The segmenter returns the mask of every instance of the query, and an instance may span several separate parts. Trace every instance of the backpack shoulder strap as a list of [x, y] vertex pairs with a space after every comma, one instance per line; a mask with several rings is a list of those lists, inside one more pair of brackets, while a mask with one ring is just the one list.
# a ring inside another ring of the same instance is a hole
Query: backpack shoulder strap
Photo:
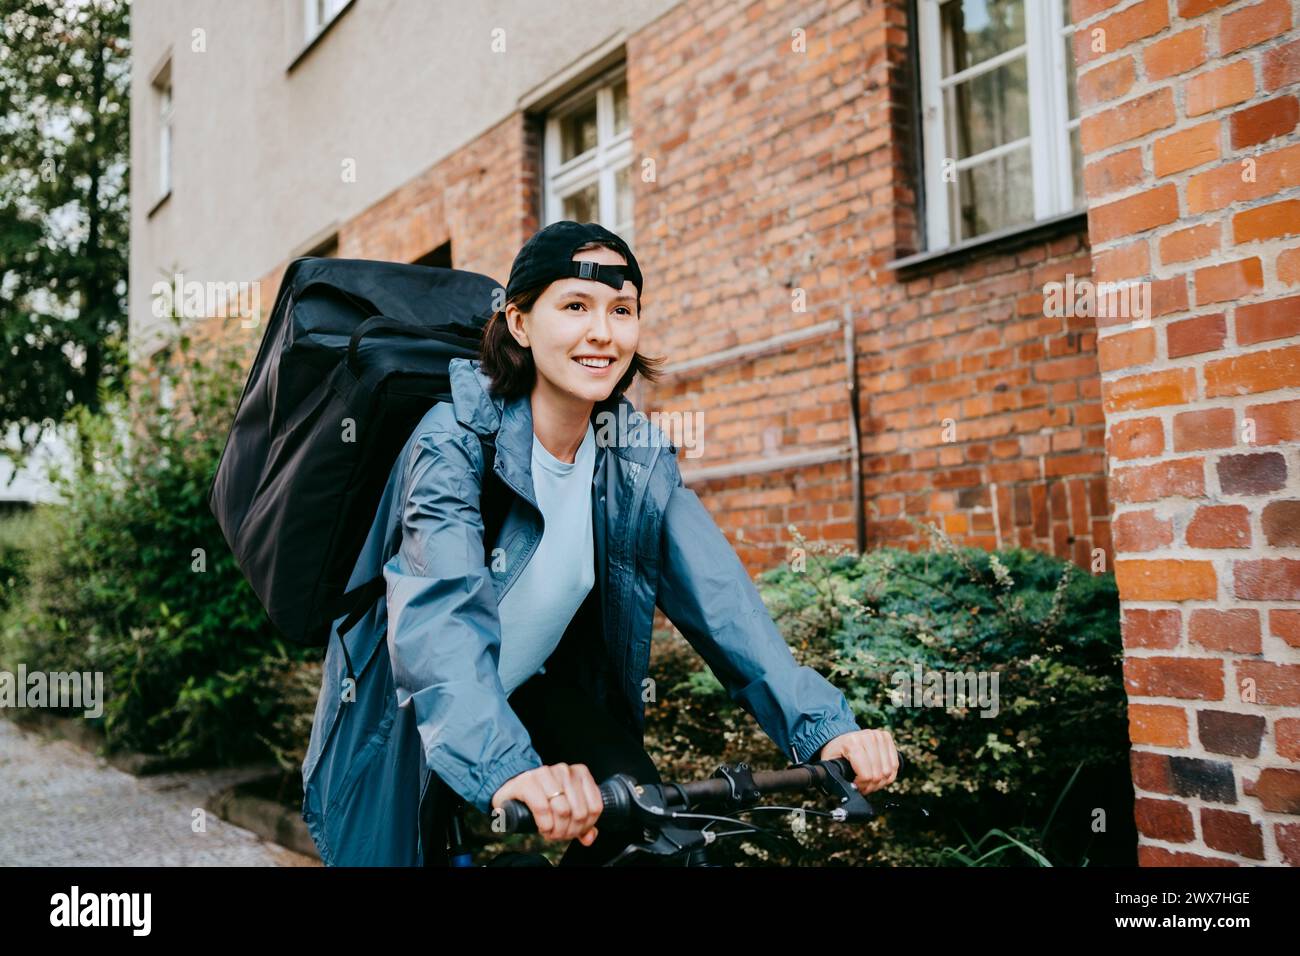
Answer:
[[484, 469], [480, 477], [480, 511], [484, 524], [485, 564], [491, 565], [491, 551], [506, 517], [509, 501], [508, 490], [495, 475], [494, 466], [496, 450], [495, 435], [479, 435], [483, 453]]

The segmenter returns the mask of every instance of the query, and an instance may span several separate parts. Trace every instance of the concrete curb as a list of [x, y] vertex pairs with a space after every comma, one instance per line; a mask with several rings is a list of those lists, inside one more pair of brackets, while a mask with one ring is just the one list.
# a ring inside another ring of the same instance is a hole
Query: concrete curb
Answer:
[[[204, 803], [204, 809], [231, 824], [247, 830], [268, 841], [317, 860], [320, 856], [300, 814], [275, 801], [246, 792], [245, 788], [283, 772], [277, 764], [242, 767], [245, 779], [210, 794]], [[54, 739], [64, 739], [101, 758], [117, 769], [135, 776], [148, 776], [200, 767], [195, 762], [127, 751], [106, 753], [103, 732], [80, 718], [66, 717], [43, 711], [28, 711], [15, 721], [19, 726]]]
[[235, 785], [213, 796], [206, 804], [206, 808], [228, 822], [253, 832], [269, 841], [318, 860], [320, 856], [301, 815], [272, 800], [241, 792], [243, 785]]

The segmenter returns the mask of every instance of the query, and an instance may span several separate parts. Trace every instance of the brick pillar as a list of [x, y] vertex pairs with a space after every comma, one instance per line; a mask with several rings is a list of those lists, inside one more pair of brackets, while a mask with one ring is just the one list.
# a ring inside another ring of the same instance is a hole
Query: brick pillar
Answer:
[[1300, 148], [1297, 85], [1300, 81], [1300, 2], [1292, 0], [1072, 0], [1094, 280], [1150, 282], [1151, 315], [1098, 317], [1116, 572], [1121, 595], [1140, 862], [1144, 865], [1300, 864], [1300, 500]]

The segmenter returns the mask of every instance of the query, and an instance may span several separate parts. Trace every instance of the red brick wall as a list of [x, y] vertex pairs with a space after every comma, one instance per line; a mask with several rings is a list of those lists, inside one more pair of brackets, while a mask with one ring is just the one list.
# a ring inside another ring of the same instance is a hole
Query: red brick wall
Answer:
[[[685, 3], [627, 42], [630, 106], [639, 160], [653, 159], [656, 177], [636, 184], [637, 253], [647, 277], [644, 349], [680, 360], [838, 318], [847, 302], [855, 316], [868, 544], [921, 545], [915, 521], [938, 522], [959, 541], [985, 547], [1020, 545], [1050, 551], [1088, 566], [1094, 549], [1110, 550], [1094, 330], [1091, 320], [1044, 317], [1041, 287], [1068, 274], [1086, 278], [1092, 266], [1083, 230], [901, 275], [886, 264], [917, 249], [912, 73], [904, 0], [863, 0], [812, 16], [797, 5], [714, 3]], [[454, 264], [505, 279], [516, 248], [538, 226], [539, 123], [516, 115], [340, 227], [337, 255], [411, 261], [450, 239]], [[790, 349], [678, 377], [636, 396], [642, 409], [704, 413], [706, 453], [686, 468], [846, 444], [850, 426], [840, 334], [831, 334]], [[852, 481], [848, 460], [699, 483], [697, 488], [753, 573], [784, 559], [793, 522], [812, 540], [853, 541]], [[250, 357], [262, 332], [230, 321], [219, 330], [224, 341], [244, 343]], [[261, 283], [263, 308], [269, 312], [287, 259]], [[806, 33], [806, 51], [792, 50], [794, 28]], [[806, 297], [802, 312], [791, 306], [795, 291]]]
[[1290, 0], [1074, 0], [1095, 273], [1099, 280], [1133, 279], [1152, 282], [1158, 307], [1153, 323], [1107, 323], [1101, 330], [1102, 390], [1111, 459], [1117, 577], [1121, 590], [1140, 860], [1144, 865], [1300, 864], [1300, 610], [1300, 461], [1294, 441], [1300, 436], [1300, 114], [1296, 97], [1300, 76], [1299, 4]]
[[[967, 266], [946, 269], [932, 276], [866, 291], [866, 301], [875, 304], [863, 362], [868, 372], [868, 490], [880, 518], [874, 525], [876, 543], [920, 543], [909, 517], [939, 521], [959, 541], [986, 548], [1020, 546], [1051, 552], [1090, 568], [1093, 548], [1109, 550], [1109, 522], [1103, 454], [1104, 435], [1092, 318], [1045, 317], [1042, 287], [1071, 273], [1078, 279], [1090, 275], [1091, 263], [1084, 237], [1076, 233], [1014, 253], [989, 255]], [[944, 441], [945, 419], [955, 441]]]
[[[1109, 549], [1103, 426], [1092, 320], [1044, 318], [1041, 287], [1069, 272], [1082, 279], [1092, 271], [1083, 225], [1064, 236], [901, 277], [886, 264], [917, 249], [912, 81], [905, 2], [874, 0], [813, 8], [793, 2], [743, 5], [719, 0], [684, 4], [627, 44], [637, 156], [655, 160], [655, 181], [636, 183], [637, 254], [648, 277], [648, 331], [655, 349], [678, 361], [842, 317], [846, 302], [855, 314], [869, 544], [919, 546], [922, 537], [908, 519], [942, 523], [958, 540], [985, 547], [1022, 544], [1089, 563], [1093, 548]], [[803, 451], [847, 441], [850, 427], [840, 334], [784, 351], [681, 376], [647, 392], [646, 410], [704, 412], [705, 454], [682, 468]], [[845, 461], [705, 482], [694, 486], [754, 572], [784, 559], [792, 521], [811, 539], [853, 541], [851, 472]], [[796, 27], [807, 33], [806, 53], [791, 50]], [[796, 289], [806, 294], [806, 312], [791, 308]]]
[[[839, 318], [848, 302], [855, 316], [868, 544], [921, 545], [914, 521], [939, 522], [959, 541], [986, 547], [1020, 545], [1047, 550], [1088, 565], [1093, 548], [1110, 549], [1094, 333], [1090, 320], [1044, 318], [1041, 286], [1068, 273], [1084, 278], [1092, 267], [1082, 226], [1066, 235], [899, 277], [885, 264], [917, 250], [910, 56], [903, 0], [862, 0], [810, 15], [800, 4], [685, 3], [627, 42], [627, 59], [637, 163], [654, 160], [655, 181], [634, 183], [638, 257], [646, 276], [643, 350], [680, 360]], [[340, 227], [338, 256], [411, 261], [450, 239], [454, 264], [505, 280], [516, 249], [539, 225], [540, 123], [515, 115]], [[682, 375], [633, 396], [643, 411], [704, 413], [705, 454], [682, 462], [688, 468], [847, 444], [850, 424], [840, 333], [752, 359]], [[785, 559], [792, 522], [812, 540], [853, 542], [852, 474], [847, 460], [694, 484], [753, 573]], [[202, 323], [203, 330], [254, 351], [262, 330], [219, 320]], [[262, 305], [268, 315], [287, 260], [262, 281]], [[806, 32], [806, 53], [791, 50], [795, 27]], [[796, 289], [805, 296], [804, 312], [791, 306]]]

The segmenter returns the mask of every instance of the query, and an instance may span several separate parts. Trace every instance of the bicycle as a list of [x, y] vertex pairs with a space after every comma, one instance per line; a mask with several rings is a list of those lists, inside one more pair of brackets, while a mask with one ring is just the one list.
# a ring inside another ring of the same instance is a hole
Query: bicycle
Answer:
[[[722, 765], [708, 779], [694, 782], [642, 785], [626, 773], [615, 774], [599, 785], [604, 804], [597, 826], [643, 831], [641, 836], [603, 866], [613, 866], [642, 857], [658, 858], [659, 863], [689, 866], [719, 866], [710, 859], [710, 849], [719, 839], [744, 834], [760, 834], [799, 845], [794, 836], [735, 817], [740, 813], [764, 811], [796, 814], [796, 828], [807, 815], [827, 817], [836, 822], [865, 823], [878, 814], [853, 784], [854, 772], [846, 757], [795, 765], [785, 770], [753, 771], [748, 764]], [[466, 802], [457, 798], [448, 818], [446, 846], [448, 867], [476, 866], [465, 838]], [[537, 832], [535, 822], [526, 803], [513, 799], [492, 811], [493, 833]], [[779, 793], [802, 793], [816, 789], [836, 802], [831, 811], [758, 803], [764, 795]], [[710, 829], [722, 822], [738, 826], [722, 831]]]

